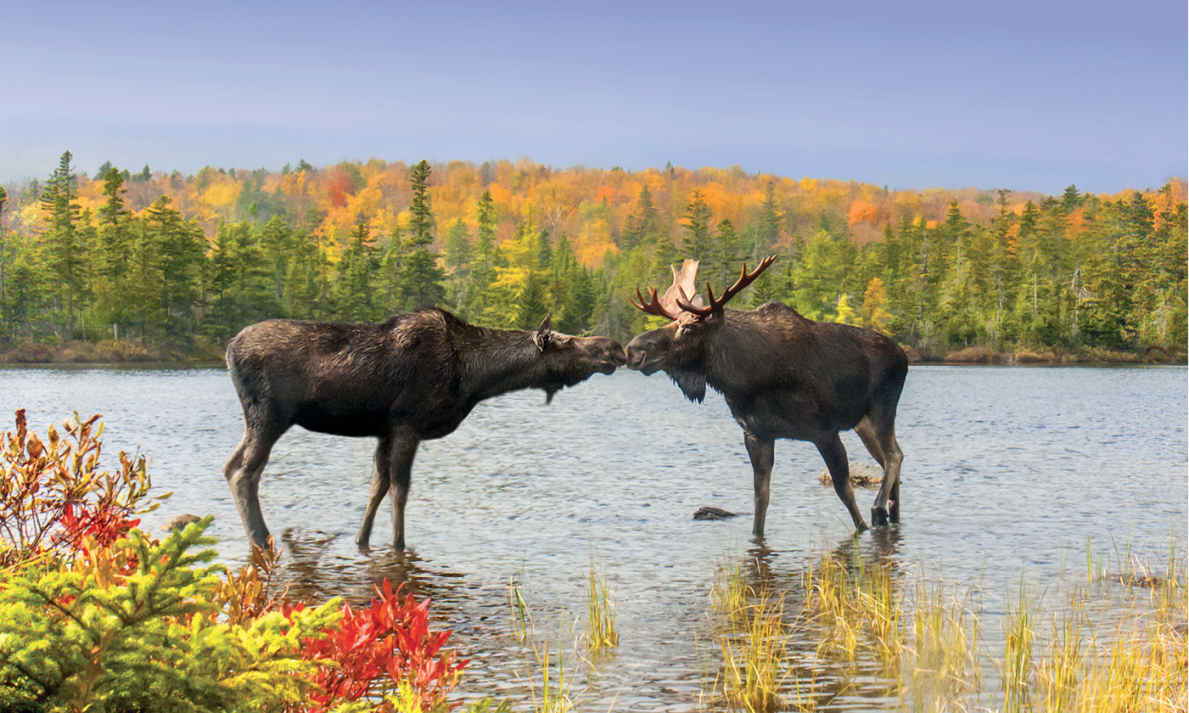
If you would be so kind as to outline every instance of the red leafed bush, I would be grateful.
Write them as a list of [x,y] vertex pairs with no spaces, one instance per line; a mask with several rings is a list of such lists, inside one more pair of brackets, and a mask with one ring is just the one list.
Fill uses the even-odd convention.
[[73,550],[86,552],[85,542],[90,537],[98,544],[105,548],[125,535],[140,522],[140,518],[129,518],[126,511],[109,506],[92,508],[83,503],[75,504],[68,503],[64,505],[60,521],[61,531],[55,536]]
[[155,509],[156,503],[146,507],[142,504],[151,485],[143,459],[119,452],[116,467],[108,471],[100,468],[102,424],[97,414],[84,421],[79,416],[62,424],[62,432],[50,425],[45,442],[27,428],[24,409],[15,412],[16,430],[0,434],[0,568],[38,557],[69,557],[80,551],[86,538],[92,538],[106,546],[140,523],[132,515]]
[[316,705],[309,707],[310,713],[324,713],[340,703],[395,692],[402,682],[418,695],[422,709],[428,711],[446,704],[447,695],[457,683],[468,661],[459,659],[454,651],[441,652],[451,634],[449,630],[431,631],[429,625],[429,598],[417,603],[411,593],[403,595],[386,578],[376,590],[378,596],[368,608],[356,610],[345,604],[338,628],[320,639],[305,641],[305,658],[333,661],[338,667],[326,666],[318,668],[315,680],[322,692],[310,695]]

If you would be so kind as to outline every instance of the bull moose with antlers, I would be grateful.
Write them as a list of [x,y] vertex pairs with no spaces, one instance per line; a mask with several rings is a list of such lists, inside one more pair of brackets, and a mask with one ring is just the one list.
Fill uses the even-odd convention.
[[671,323],[635,337],[627,346],[627,365],[648,375],[664,369],[689,399],[702,402],[707,384],[721,392],[741,428],[754,473],[754,536],[763,537],[776,437],[812,441],[826,462],[836,492],[845,505],[857,529],[868,527],[855,502],[849,478],[848,458],[838,432],[853,428],[885,473],[872,509],[872,520],[878,527],[900,519],[899,477],[902,455],[893,430],[897,405],[907,373],[908,360],[900,347],[884,334],[847,325],[811,321],[784,304],[768,303],[750,311],[726,310],[726,304],[771,265],[776,256],[768,256],[750,273],[745,264],[737,281],[717,297],[707,283],[708,306],[696,294],[697,260],[685,260],[680,271],[672,267],[673,283],[660,298],[652,287],[647,303],[637,289],[634,305],[645,312],[669,319]]
[[227,362],[245,417],[245,435],[224,469],[247,533],[255,545],[264,546],[269,538],[258,500],[259,479],[275,442],[293,425],[328,434],[378,437],[370,496],[356,543],[367,547],[377,508],[392,486],[394,542],[396,550],[405,547],[404,514],[413,460],[420,441],[443,437],[454,431],[479,401],[515,390],[541,387],[550,399],[557,390],[577,384],[598,372],[610,374],[625,361],[622,347],[610,338],[571,336],[552,331],[549,316],[534,330],[494,330],[471,325],[439,308],[396,315],[383,324],[334,324],[275,319],[248,326],[233,338],[227,347]]

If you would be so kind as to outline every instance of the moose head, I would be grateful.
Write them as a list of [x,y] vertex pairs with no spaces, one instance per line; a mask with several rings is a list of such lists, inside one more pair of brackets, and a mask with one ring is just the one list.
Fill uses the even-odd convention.
[[672,320],[667,325],[638,335],[627,346],[627,365],[648,375],[662,369],[669,374],[689,399],[701,402],[705,395],[707,354],[726,323],[726,304],[768,268],[776,259],[775,255],[764,258],[750,273],[744,263],[736,281],[716,297],[711,285],[706,283],[707,305],[696,292],[695,281],[699,264],[698,260],[686,259],[680,269],[671,266],[674,281],[659,298],[655,288],[650,288],[647,302],[638,289],[632,304],[644,312]]

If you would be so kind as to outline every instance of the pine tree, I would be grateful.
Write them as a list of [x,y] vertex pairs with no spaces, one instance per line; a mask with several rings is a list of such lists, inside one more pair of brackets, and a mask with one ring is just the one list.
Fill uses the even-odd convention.
[[171,200],[163,195],[148,208],[147,231],[158,246],[157,282],[160,289],[160,304],[163,320],[160,326],[168,337],[187,339],[193,335],[194,309],[198,303],[201,284],[201,273],[206,253],[206,241],[201,229],[195,222],[185,220],[179,211],[171,207]]
[[734,224],[728,219],[723,218],[718,225],[716,231],[717,253],[723,272],[724,279],[733,277],[739,269],[741,264],[748,261],[748,251],[744,249],[743,241],[740,235],[736,232]]
[[469,300],[469,289],[471,285],[471,267],[472,259],[470,242],[465,223],[460,219],[456,219],[451,225],[448,231],[445,246],[445,264],[447,272],[446,299],[455,311],[463,313]]
[[406,310],[441,304],[445,299],[444,276],[437,264],[437,256],[432,250],[434,222],[428,190],[428,183],[431,171],[429,164],[424,159],[410,169],[410,180],[413,197],[410,206],[410,221],[408,234],[404,243],[406,254],[402,268],[402,291]]
[[41,206],[47,217],[49,226],[46,237],[49,248],[49,264],[57,279],[57,290],[64,312],[63,334],[68,338],[74,335],[76,303],[83,289],[83,247],[78,228],[80,210],[77,201],[77,191],[72,165],[72,154],[66,150],[60,157],[58,166],[51,175],[41,196]]
[[760,212],[757,221],[757,226],[751,258],[753,262],[757,262],[770,254],[778,240],[781,222],[781,217],[776,206],[774,182],[770,181],[765,185],[765,198],[760,207]]
[[341,258],[335,283],[336,311],[343,320],[360,322],[377,318],[379,314],[374,301],[375,283],[379,264],[375,254],[375,247],[370,236],[370,229],[365,220],[360,216],[350,237],[349,243]]
[[489,288],[495,278],[495,269],[499,261],[498,247],[495,240],[496,210],[490,191],[484,191],[477,205],[476,214],[477,232],[468,298],[463,316],[472,320],[483,314],[487,306],[487,297]]
[[660,218],[657,210],[653,203],[652,196],[646,183],[641,188],[634,211],[627,219],[624,231],[621,234],[620,247],[627,250],[641,244],[654,243],[660,232]]
[[713,263],[714,259],[709,225],[712,215],[711,210],[700,191],[695,190],[692,194],[683,217],[684,222],[682,226],[686,233],[682,248],[685,257]]

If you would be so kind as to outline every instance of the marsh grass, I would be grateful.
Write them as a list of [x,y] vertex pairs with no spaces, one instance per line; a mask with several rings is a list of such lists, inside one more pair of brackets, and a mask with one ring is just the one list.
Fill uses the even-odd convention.
[[549,641],[538,637],[532,612],[522,592],[519,582],[514,578],[509,580],[507,598],[513,622],[512,635],[520,644],[528,647],[535,670],[528,676],[528,686],[534,713],[567,713],[574,708],[571,683],[568,679],[565,659],[560,647],[555,653]]
[[530,611],[521,591],[519,582],[514,577],[509,579],[507,598],[513,622],[512,633],[519,643],[523,644],[528,641],[530,632],[533,627]]
[[619,633],[617,629],[613,604],[605,578],[597,573],[593,562],[590,567],[588,581],[586,645],[589,652],[593,655],[603,654],[619,646]]
[[[784,595],[771,595],[765,588],[758,588],[747,582],[742,565],[737,562],[719,564],[709,595],[717,662],[715,666],[717,672],[710,684],[710,709],[767,713],[779,709],[812,710],[812,695],[808,701],[803,700],[800,685],[786,686],[792,670],[789,659],[788,629],[785,620]],[[783,702],[780,691],[796,691],[796,701]]]
[[789,675],[788,650],[788,636],[784,622],[784,597],[773,598],[761,593],[746,609],[741,626],[730,627],[717,638],[722,660],[722,669],[715,684],[715,691],[729,710],[745,710],[749,713],[767,713],[782,707],[781,699],[778,694]]
[[1030,710],[1030,681],[1033,670],[1033,654],[1034,624],[1029,602],[1022,584],[1015,605],[1006,612],[1004,624],[1004,649],[1003,658],[1000,664],[1003,698],[1003,713],[1018,713],[1025,710]]
[[964,697],[979,690],[980,674],[978,654],[979,620],[967,605],[968,593],[961,597],[947,593],[941,582],[930,586],[923,579],[917,586],[912,615],[912,644],[905,654],[908,671],[905,695],[913,711],[948,711],[958,709]]
[[710,593],[712,611],[728,626],[740,626],[747,616],[751,588],[744,578],[742,565],[737,562],[732,565],[728,564],[721,565],[716,569],[715,580]]
[[879,663],[888,677],[898,680],[902,657],[905,651],[904,633],[901,624],[904,608],[903,595],[895,584],[891,564],[866,565],[860,560],[852,567],[835,557],[825,556],[808,567],[802,579],[808,617],[821,629],[818,655],[850,663],[855,662],[861,655],[869,654]]

